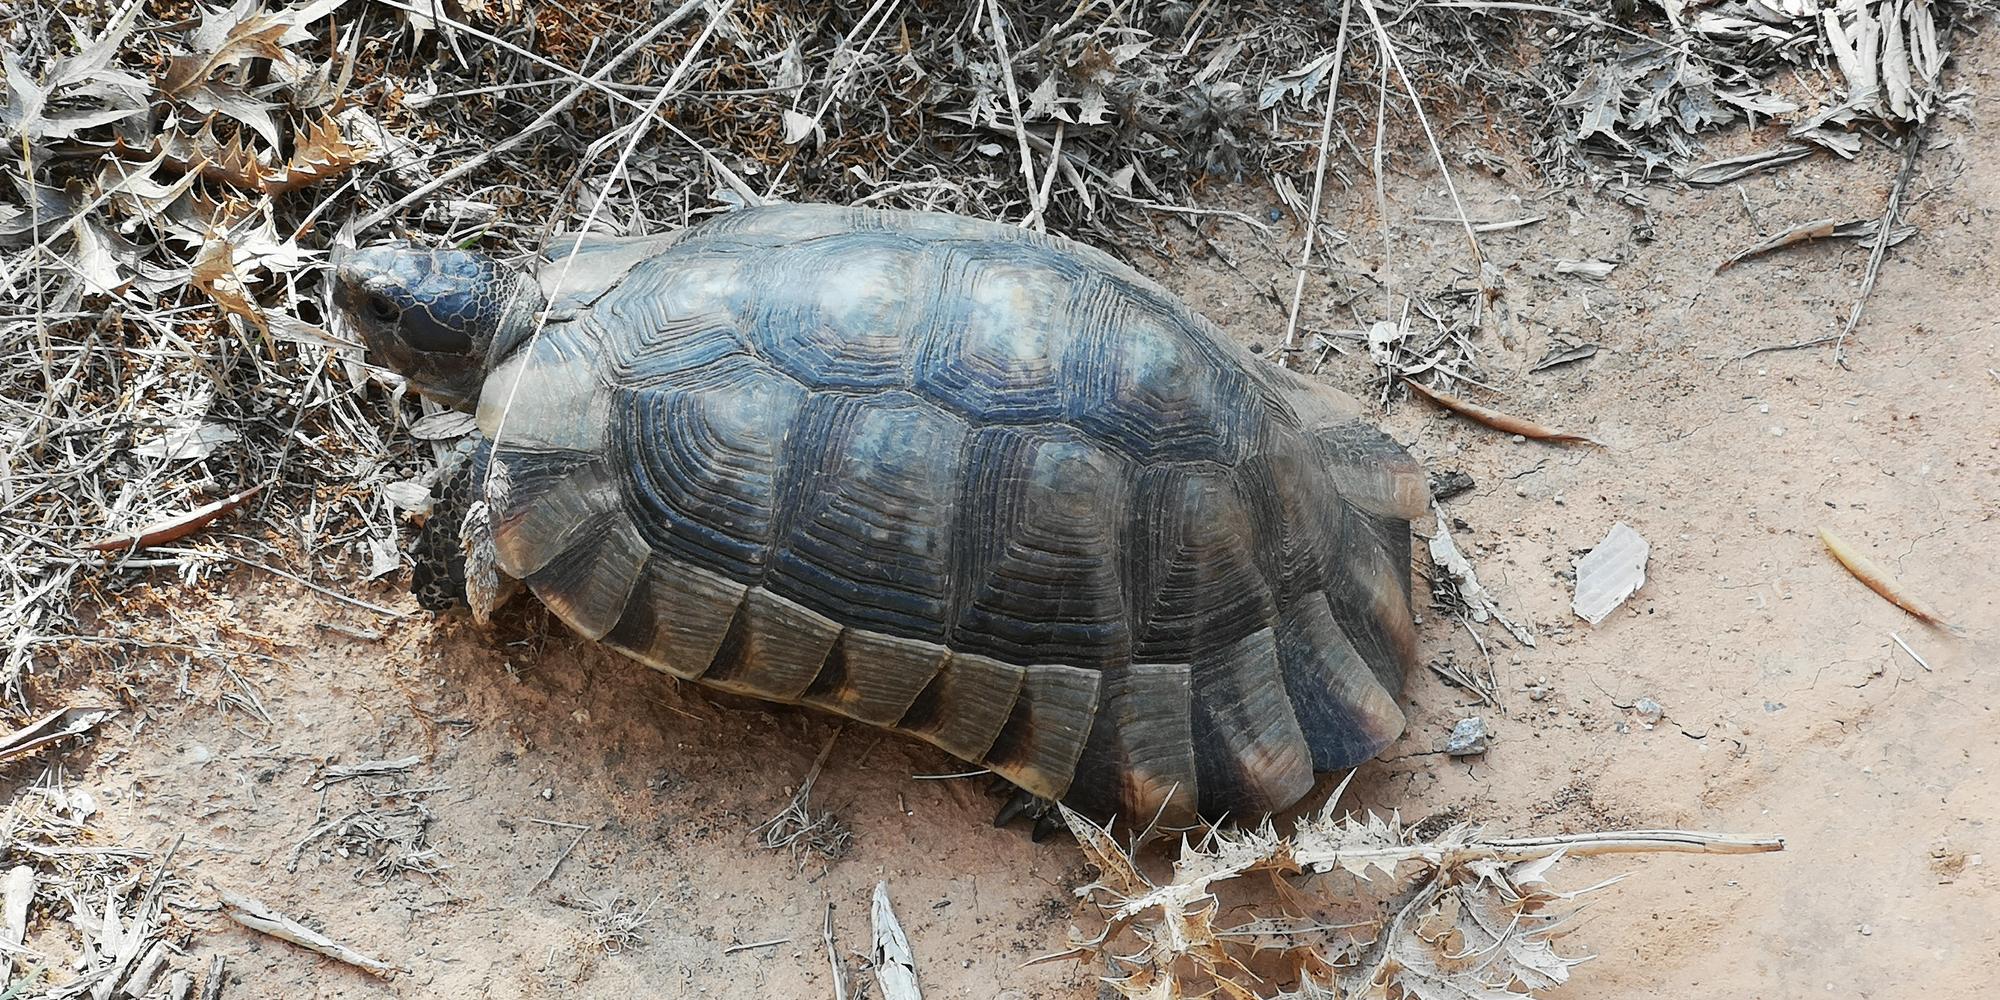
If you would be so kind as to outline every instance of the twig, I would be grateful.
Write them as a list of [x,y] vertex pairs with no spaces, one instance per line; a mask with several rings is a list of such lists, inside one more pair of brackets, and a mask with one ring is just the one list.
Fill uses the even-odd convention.
[[589,832],[589,827],[579,831],[573,839],[569,842],[543,875],[531,887],[530,892],[534,892],[550,882],[575,849]]
[[342,944],[272,909],[261,901],[224,889],[219,890],[226,915],[243,926],[379,975],[387,977],[398,971],[394,966]]
[[829,964],[834,1000],[848,1000],[848,994],[845,968],[840,959],[834,936],[834,907],[830,901],[827,906],[823,924],[822,937]]
[[225,985],[226,960],[224,955],[218,953],[211,956],[205,980],[200,996],[200,1000],[219,1000]]
[[1919,654],[1896,632],[1891,631],[1890,635],[1893,641],[1900,647],[1921,667],[1927,672],[1932,672],[1932,668],[1924,658]]
[[792,937],[784,937],[770,940],[734,945],[723,950],[724,955],[733,954],[745,951],[777,946],[791,942]]
[[[1441,175],[1469,242],[1475,265],[1484,265],[1485,259],[1437,139],[1424,110],[1422,100],[1388,36],[1372,3],[1364,2],[1362,6],[1372,24],[1380,45],[1401,78],[1440,170]],[[1480,282],[1483,289],[1485,280],[1483,267],[1476,267],[1480,274]]]
[[1295,270],[1295,285],[1289,309],[1286,332],[1279,359],[1281,365],[1289,367],[1296,344],[1296,331],[1311,254],[1315,246],[1327,164],[1331,157],[1329,147],[1348,34],[1351,0],[1343,0],[1340,25],[1335,45],[1334,63],[1331,70],[1321,131],[1306,233]]
[[262,570],[289,580],[324,596],[376,614],[395,619],[401,619],[410,617],[407,613],[391,610],[332,590],[297,575],[233,553],[222,553],[228,558],[242,565]]
[[[389,218],[405,207],[421,200],[445,185],[479,168],[494,157],[511,149],[552,123],[587,91],[596,87],[621,100],[633,103],[622,95],[599,86],[612,72],[663,33],[703,6],[703,0],[689,0],[613,56],[558,101],[546,109],[524,128],[490,146],[466,161],[412,190],[392,203],[365,216],[349,228],[355,232],[365,230]],[[403,8],[401,4],[386,0],[377,0],[391,6]],[[442,15],[420,12],[432,18]]]
[[1862,285],[1841,333],[1835,341],[1835,362],[1843,368],[1847,367],[1844,346],[1846,340],[1855,330],[1862,316],[1865,305],[1877,281],[1888,248],[1893,241],[1893,236],[1904,195],[1912,179],[1918,156],[1927,137],[1930,118],[1918,124],[1907,138],[1902,162],[1891,188],[1886,207],[1874,239]]
[[[1015,133],[1022,172],[1026,187],[1031,196],[1040,188],[1035,175],[1020,105],[1018,90],[1001,23],[997,0],[986,0],[987,18],[1001,69]],[[1030,216],[1022,221],[1021,226],[1041,230],[1045,227],[1040,217],[1031,211]],[[1052,158],[1051,169],[1055,166]]]

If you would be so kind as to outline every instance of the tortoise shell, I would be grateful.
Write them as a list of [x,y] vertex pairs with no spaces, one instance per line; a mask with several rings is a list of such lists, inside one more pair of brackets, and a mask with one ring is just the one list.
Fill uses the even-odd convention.
[[[1248,354],[1172,295],[1110,256],[1067,240],[948,215],[789,205],[741,210],[662,238],[561,238],[512,293],[542,308],[541,328],[493,302],[489,262],[418,250],[360,251],[339,265],[348,296],[389,295],[401,318],[373,332],[353,300],[339,305],[418,387],[471,406],[490,445],[484,482],[497,561],[576,631],[679,678],[770,701],[808,705],[922,739],[1039,795],[1099,816],[1182,821],[1195,814],[1253,816],[1293,804],[1323,772],[1372,758],[1404,728],[1396,697],[1415,650],[1410,598],[1410,522],[1428,503],[1420,469],[1401,447],[1369,424],[1357,402]],[[437,325],[464,326],[470,374],[439,375],[459,345]],[[438,293],[470,282],[480,291],[459,301]]]

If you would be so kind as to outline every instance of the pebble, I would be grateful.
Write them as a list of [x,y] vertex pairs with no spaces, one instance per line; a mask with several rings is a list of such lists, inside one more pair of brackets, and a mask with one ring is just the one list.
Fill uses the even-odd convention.
[[1664,710],[1660,703],[1648,696],[1642,696],[1634,704],[1633,709],[1638,719],[1649,728],[1659,723],[1664,718]]
[[1456,757],[1483,755],[1487,750],[1490,737],[1483,719],[1476,716],[1459,720],[1455,725],[1444,748],[1447,754]]

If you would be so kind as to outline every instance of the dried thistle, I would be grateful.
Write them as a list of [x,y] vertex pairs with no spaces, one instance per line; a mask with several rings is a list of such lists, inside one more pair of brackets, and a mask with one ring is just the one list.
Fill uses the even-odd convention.
[[1661,830],[1518,839],[1486,839],[1473,823],[1457,823],[1431,839],[1418,838],[1394,816],[1336,814],[1331,801],[1319,814],[1301,819],[1290,836],[1279,836],[1270,822],[1252,831],[1213,830],[1198,844],[1183,846],[1169,879],[1155,883],[1105,829],[1065,808],[1062,813],[1100,877],[1077,890],[1103,924],[1058,957],[1104,957],[1109,971],[1103,982],[1119,995],[1150,1000],[1203,996],[1242,998],[1366,997],[1393,1000],[1516,1000],[1562,984],[1582,959],[1562,955],[1554,946],[1577,897],[1613,883],[1560,891],[1547,880],[1550,870],[1565,856],[1644,852],[1748,853],[1781,850],[1783,841]]

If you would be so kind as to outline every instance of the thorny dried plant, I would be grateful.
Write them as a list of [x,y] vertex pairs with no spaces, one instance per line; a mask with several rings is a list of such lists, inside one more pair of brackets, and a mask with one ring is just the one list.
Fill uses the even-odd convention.
[[1647,852],[1750,853],[1782,849],[1782,842],[1677,831],[1633,831],[1531,839],[1487,839],[1475,824],[1456,823],[1430,837],[1419,837],[1394,817],[1337,815],[1332,801],[1320,813],[1300,819],[1291,835],[1280,836],[1269,822],[1254,831],[1213,830],[1197,844],[1183,844],[1169,878],[1155,882],[1107,830],[1066,809],[1063,814],[1099,877],[1076,891],[1094,913],[1095,934],[1078,933],[1070,951],[1047,958],[1100,957],[1106,964],[1105,984],[1119,996],[1159,1000],[1183,997],[1280,998],[1378,998],[1382,1000],[1520,1000],[1565,982],[1582,959],[1563,955],[1555,948],[1579,897],[1617,880],[1565,892],[1549,883],[1550,871],[1567,856]]

